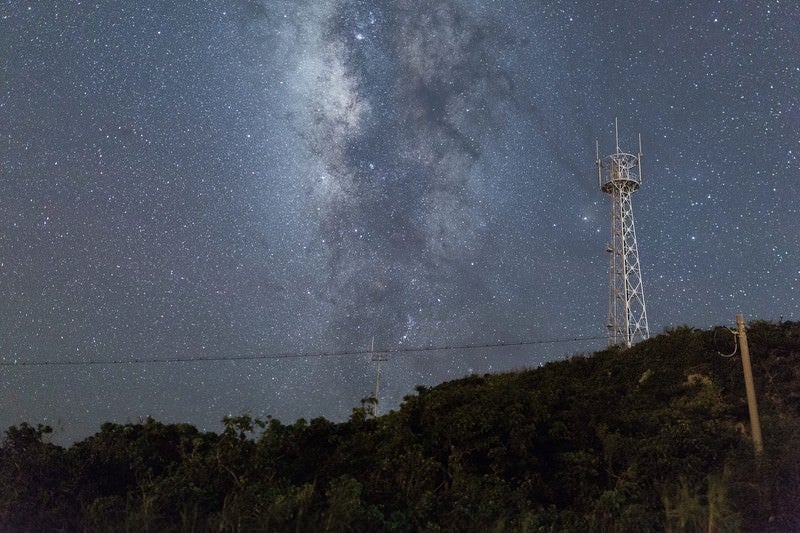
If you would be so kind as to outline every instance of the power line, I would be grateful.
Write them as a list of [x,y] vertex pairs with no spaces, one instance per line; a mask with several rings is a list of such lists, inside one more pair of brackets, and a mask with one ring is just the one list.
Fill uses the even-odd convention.
[[[103,359],[81,360],[72,359],[58,360],[30,361],[0,361],[0,367],[31,366],[78,366],[163,363],[206,362],[267,360],[338,357],[368,355],[374,353],[369,350],[349,351],[301,352],[284,352],[265,354],[234,356],[189,356],[161,358]],[[579,336],[579,337],[492,343],[411,347],[400,347],[375,350],[375,353],[392,354],[403,356],[425,352],[441,352],[457,350],[466,350],[565,343],[605,339],[607,336]]]

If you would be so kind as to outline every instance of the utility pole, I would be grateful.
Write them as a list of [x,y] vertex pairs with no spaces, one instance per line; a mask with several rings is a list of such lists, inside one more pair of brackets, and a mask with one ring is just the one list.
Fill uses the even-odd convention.
[[763,454],[763,445],[759,415],[753,377],[749,350],[744,319],[742,313],[736,315],[737,330],[743,368],[751,427],[752,438],[756,456],[759,457]]
[[381,362],[387,361],[387,357],[380,353],[376,354],[374,351],[374,335],[372,339],[370,351],[371,355],[371,360],[376,363],[376,379],[373,397],[375,401],[373,409],[373,414],[375,417],[379,417],[380,407],[380,402],[379,398],[380,388],[381,366]]

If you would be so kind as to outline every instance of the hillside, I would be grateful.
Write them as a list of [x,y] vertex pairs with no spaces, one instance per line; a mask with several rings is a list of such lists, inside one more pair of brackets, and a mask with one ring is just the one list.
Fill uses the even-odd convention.
[[98,433],[65,449],[46,442],[49,428],[24,425],[7,429],[0,453],[0,530],[185,531],[313,530],[472,531],[656,531],[800,531],[800,323],[752,323],[748,329],[765,444],[763,459],[754,460],[740,359],[719,357],[717,350],[731,348],[730,335],[723,344],[712,332],[678,328],[624,351],[613,349],[514,373],[468,377],[431,388],[421,388],[396,411],[374,419],[367,401],[346,422],[337,424],[321,419],[286,424],[243,416],[228,419],[222,434],[202,433],[188,424],[166,425],[150,419],[139,424],[104,424]]

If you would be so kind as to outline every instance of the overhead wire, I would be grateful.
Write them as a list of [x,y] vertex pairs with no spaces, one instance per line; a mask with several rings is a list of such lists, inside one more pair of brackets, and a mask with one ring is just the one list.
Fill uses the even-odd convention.
[[328,358],[336,357],[359,356],[375,354],[393,354],[399,356],[408,356],[428,352],[445,352],[457,350],[467,350],[518,347],[535,345],[590,341],[606,339],[605,336],[586,336],[507,342],[501,342],[474,344],[428,346],[406,347],[397,347],[373,350],[352,350],[308,352],[281,352],[261,354],[216,356],[183,356],[159,358],[102,359],[65,359],[0,361],[0,367],[63,366],[91,366],[133,364],[168,363],[204,362],[239,361],[295,359]]

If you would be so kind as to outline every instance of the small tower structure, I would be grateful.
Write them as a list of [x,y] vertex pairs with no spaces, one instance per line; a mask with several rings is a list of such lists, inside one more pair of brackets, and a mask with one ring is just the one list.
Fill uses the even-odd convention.
[[370,351],[372,362],[376,363],[376,379],[373,397],[375,402],[373,406],[373,416],[379,416],[380,412],[380,389],[381,367],[381,363],[389,359],[383,354],[374,352],[374,337],[373,335]]
[[649,331],[631,198],[632,194],[639,189],[642,183],[641,160],[642,156],[641,135],[639,135],[639,152],[635,155],[623,152],[619,145],[618,125],[615,118],[615,132],[616,148],[613,154],[600,158],[599,142],[596,143],[596,162],[598,169],[598,182],[600,189],[611,197],[611,239],[607,247],[609,255],[609,296],[607,325],[609,346],[620,345],[629,347],[636,342],[649,338]]

